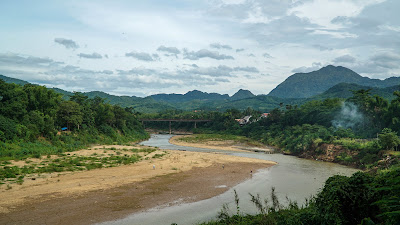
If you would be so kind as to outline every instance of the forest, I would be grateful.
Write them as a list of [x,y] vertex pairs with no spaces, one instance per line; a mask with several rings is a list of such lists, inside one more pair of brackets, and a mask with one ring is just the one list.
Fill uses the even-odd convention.
[[0,79],[0,161],[4,161],[14,159],[24,159],[30,157],[39,157],[43,155],[56,154],[68,151],[78,150],[91,144],[107,144],[132,142],[148,138],[148,134],[144,130],[131,108],[123,108],[117,105],[112,105],[99,98],[90,99],[78,92],[73,93],[69,100],[64,100],[61,95],[43,86],[28,84],[23,86],[5,82]]
[[[237,211],[236,215],[229,215],[227,208],[222,208],[217,221],[204,224],[397,224],[400,220],[400,180],[399,151],[400,140],[398,136],[400,113],[400,92],[395,90],[393,100],[389,101],[377,95],[372,96],[370,90],[360,89],[353,92],[352,96],[346,99],[336,98],[310,101],[300,106],[294,105],[283,105],[271,111],[267,118],[260,117],[261,112],[249,108],[243,111],[232,109],[221,112],[187,112],[171,111],[161,114],[139,115],[148,118],[200,118],[214,120],[195,129],[184,123],[174,123],[175,129],[191,129],[201,138],[208,138],[212,133],[217,138],[229,138],[233,136],[243,136],[277,148],[281,152],[302,157],[339,163],[362,169],[366,172],[359,172],[350,177],[336,175],[327,180],[323,189],[301,206],[294,202],[289,201],[288,206],[280,204],[273,191],[270,199],[261,199],[256,196],[252,196],[252,201],[259,210],[257,215],[246,215],[241,213],[238,203],[240,198],[236,195]],[[239,125],[235,120],[252,114],[250,123],[243,126]],[[324,158],[327,153],[327,145],[334,148],[334,158],[330,159]],[[147,124],[155,128],[165,129],[167,125],[155,122]]]
[[[393,95],[395,96],[391,102],[379,96],[370,94],[370,90],[361,89],[353,92],[353,96],[346,99],[335,98],[322,100],[312,100],[300,106],[294,105],[283,105],[271,111],[267,118],[260,117],[261,112],[249,108],[243,111],[235,109],[230,109],[223,112],[208,111],[192,112],[187,112],[172,110],[157,114],[140,114],[139,118],[180,118],[209,119],[213,121],[204,124],[193,130],[194,133],[202,133],[229,134],[244,136],[278,148],[285,153],[310,158],[323,154],[325,145],[334,145],[340,149],[340,153],[332,161],[365,169],[376,169],[380,167],[387,167],[398,162],[398,149],[400,142],[398,135],[400,128],[400,91],[395,91]],[[168,123],[152,122],[146,122],[146,126],[150,128],[164,129],[168,128]],[[193,125],[186,123],[172,123],[173,129],[193,129]],[[250,123],[243,126],[238,125],[235,119],[251,115]]]

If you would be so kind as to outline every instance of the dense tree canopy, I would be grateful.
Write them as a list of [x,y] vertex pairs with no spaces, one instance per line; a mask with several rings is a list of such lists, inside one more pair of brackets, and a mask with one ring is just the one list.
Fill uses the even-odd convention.
[[[119,106],[106,103],[100,98],[89,99],[85,96],[78,92],[74,93],[69,100],[63,100],[61,95],[52,90],[42,86],[27,84],[23,86],[6,83],[0,79],[0,141],[7,143],[14,143],[35,142],[42,138],[46,139],[56,145],[67,142],[61,130],[62,127],[67,127],[69,131],[76,132],[83,136],[88,135],[93,137],[93,141],[98,139],[99,134],[103,134],[115,141],[122,135],[126,137],[143,138],[147,136],[137,119],[135,114],[129,109],[126,110]],[[0,156],[4,153],[0,151]]]

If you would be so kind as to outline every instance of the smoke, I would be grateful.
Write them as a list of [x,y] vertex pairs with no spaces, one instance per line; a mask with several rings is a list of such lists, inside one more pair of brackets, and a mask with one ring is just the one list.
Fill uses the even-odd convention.
[[334,120],[332,121],[332,125],[336,128],[342,128],[346,129],[349,128],[353,129],[364,121],[364,115],[360,112],[358,108],[355,104],[348,102],[343,102],[342,104],[341,111],[336,115]]

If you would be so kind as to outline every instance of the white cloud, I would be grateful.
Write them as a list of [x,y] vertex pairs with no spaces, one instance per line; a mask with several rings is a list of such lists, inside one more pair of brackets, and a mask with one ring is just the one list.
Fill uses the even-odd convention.
[[252,24],[265,23],[265,24],[269,23],[272,19],[268,17],[269,16],[263,14],[262,9],[262,8],[258,6],[254,6],[252,10],[248,12],[248,17],[241,22],[244,23],[248,23]]
[[149,55],[151,54],[143,52],[138,52],[132,51],[133,52],[126,53],[125,56],[127,57],[131,57],[141,61],[154,61],[158,59],[160,57],[156,54]]
[[354,56],[347,55],[343,55],[343,56],[338,57],[333,60],[333,62],[338,63],[352,63],[356,62],[356,58],[352,57]]
[[103,58],[102,55],[99,54],[99,53],[93,52],[95,53],[89,54],[81,53],[77,55],[81,58],[95,59],[99,59]]
[[221,49],[226,49],[230,50],[233,48],[229,45],[225,45],[218,43],[214,43],[210,44],[211,49],[212,48]]
[[366,7],[373,4],[377,4],[382,2],[385,0],[321,0],[315,0],[306,2],[288,10],[288,14],[293,14],[302,18],[307,18],[313,23],[317,24],[323,27],[331,29],[337,29],[341,27],[336,24],[332,24],[331,22],[334,18],[339,17],[357,17],[362,11]]
[[173,54],[175,55],[180,54],[180,50],[178,48],[174,47],[166,47],[163,45],[159,46],[157,49],[157,51],[161,51]]
[[[63,9],[50,14],[42,2],[26,3],[25,14],[19,13],[20,5],[11,1],[7,4],[9,8],[0,15],[0,20],[9,21],[10,25],[0,30],[0,34],[3,38],[0,47],[0,70],[3,74],[48,85],[52,84],[72,90],[93,90],[97,88],[110,93],[124,93],[128,95],[135,93],[179,92],[184,93],[194,88],[210,92],[235,93],[238,86],[265,95],[294,71],[307,72],[331,63],[340,64],[368,76],[381,78],[400,74],[397,55],[400,51],[400,14],[396,11],[400,5],[400,0],[298,0],[240,0],[226,1],[216,0],[180,2],[154,1],[73,1],[54,2],[55,8]],[[66,49],[77,51],[80,44],[79,52],[66,51]],[[30,10],[34,5],[36,10]],[[25,28],[29,22],[30,28]]]
[[70,39],[60,38],[56,38],[55,37],[54,42],[62,45],[68,49],[75,49],[79,48],[79,45],[74,41]]
[[184,51],[184,58],[192,60],[198,60],[202,58],[209,58],[219,60],[224,60],[228,59],[232,60],[234,59],[233,57],[229,55],[221,54],[219,52],[215,51],[211,51],[206,49],[202,49],[198,51],[188,51],[186,48]]

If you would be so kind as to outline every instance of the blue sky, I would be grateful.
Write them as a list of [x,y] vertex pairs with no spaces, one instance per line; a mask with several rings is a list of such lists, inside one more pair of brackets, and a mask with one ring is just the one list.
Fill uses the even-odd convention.
[[381,79],[400,75],[400,1],[396,0],[219,0],[202,0],[168,1],[162,0],[140,1],[15,1],[2,0],[0,4],[2,11],[0,15],[0,74],[51,87],[56,87],[71,91],[90,91],[97,90],[117,95],[142,96],[159,93],[183,93],[195,89],[208,92],[226,93],[231,95],[241,88],[249,90],[256,94],[268,94],[273,88],[295,72],[309,72],[330,64],[345,66],[364,76]]

